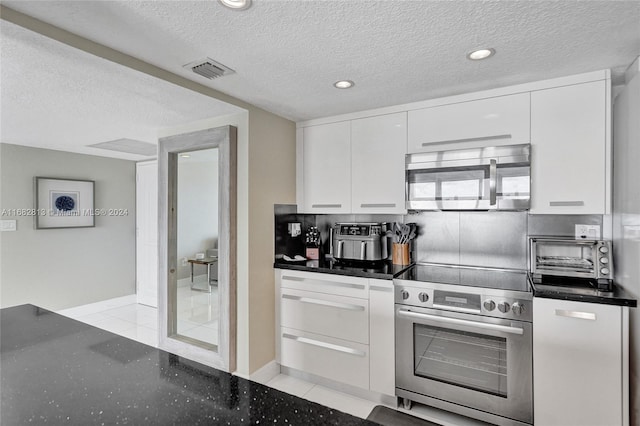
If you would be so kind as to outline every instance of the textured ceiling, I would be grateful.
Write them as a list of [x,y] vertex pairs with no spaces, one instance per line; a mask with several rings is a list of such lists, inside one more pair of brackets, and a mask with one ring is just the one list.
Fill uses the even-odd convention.
[[[7,6],[60,27],[294,120],[309,119],[596,70],[613,67],[615,77],[640,54],[640,1],[500,1],[256,0],[251,8],[243,12],[227,10],[214,0],[204,1],[2,1]],[[234,69],[237,74],[210,81],[182,69],[182,65],[208,56]],[[494,47],[498,53],[487,61],[471,62],[464,55],[477,47]],[[337,90],[331,86],[337,79],[351,79],[357,83],[352,90]]]
[[4,21],[0,21],[0,45],[1,63],[0,80],[1,102],[0,142],[135,160],[146,156],[86,147],[86,145],[126,138],[157,144],[158,130],[207,118],[240,111],[238,108],[86,53]]

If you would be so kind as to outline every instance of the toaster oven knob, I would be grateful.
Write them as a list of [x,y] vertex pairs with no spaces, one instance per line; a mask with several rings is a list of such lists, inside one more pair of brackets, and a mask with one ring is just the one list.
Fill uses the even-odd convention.
[[495,309],[496,305],[494,301],[492,300],[486,300],[483,305],[484,305],[484,308],[488,311],[492,311]]
[[409,298],[409,294],[408,291],[404,290],[403,291],[402,289],[401,294],[403,300],[407,300]]
[[521,315],[524,311],[525,310],[524,305],[520,304],[519,302],[515,302],[511,307],[512,310],[515,315]]
[[601,257],[600,260],[601,263],[606,264],[610,261],[609,260],[607,257]]
[[606,246],[601,246],[599,249],[600,252],[603,253],[607,253],[609,252],[609,248]]
[[419,300],[424,303],[428,302],[429,298],[429,295],[427,293],[423,292],[420,292],[418,296]]
[[510,305],[506,302],[502,302],[497,305],[498,309],[501,313],[507,313],[510,309]]
[[600,271],[603,275],[606,275],[610,273],[610,272],[609,268],[601,268]]

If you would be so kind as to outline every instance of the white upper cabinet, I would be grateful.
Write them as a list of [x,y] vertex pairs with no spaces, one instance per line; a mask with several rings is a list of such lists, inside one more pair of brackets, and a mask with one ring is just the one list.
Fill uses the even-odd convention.
[[446,149],[461,149],[478,147],[530,143],[530,96],[529,92],[444,105],[410,111],[408,117],[408,153],[435,151]]
[[407,112],[398,113],[355,120],[351,121],[352,213],[383,213],[402,214],[406,213],[405,204],[405,162],[407,131]]
[[304,128],[302,144],[303,156],[303,212],[308,213],[351,213],[351,126],[349,121],[333,123]]
[[607,80],[597,81],[531,92],[531,133],[532,155],[531,162],[532,192],[530,213],[535,214],[608,214],[610,202],[607,187],[609,183],[607,162],[610,161],[610,143],[607,101]]

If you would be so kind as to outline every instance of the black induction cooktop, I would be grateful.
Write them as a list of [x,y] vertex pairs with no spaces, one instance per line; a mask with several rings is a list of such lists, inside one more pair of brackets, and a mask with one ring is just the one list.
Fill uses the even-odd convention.
[[531,292],[531,287],[528,280],[526,271],[495,269],[453,265],[417,264],[412,267],[398,276],[397,279],[413,281],[455,285],[525,292]]

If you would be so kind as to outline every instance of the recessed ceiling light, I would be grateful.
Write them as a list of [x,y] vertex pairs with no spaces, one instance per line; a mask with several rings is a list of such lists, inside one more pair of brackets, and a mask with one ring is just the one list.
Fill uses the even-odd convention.
[[334,83],[334,86],[339,89],[347,89],[352,87],[356,84],[353,81],[349,80],[341,80]]
[[252,4],[252,0],[219,0],[220,3],[224,6],[231,9],[236,10],[245,10],[249,8]]
[[180,157],[185,158],[190,158],[190,155],[188,154],[181,154]]
[[488,58],[494,55],[496,51],[492,48],[487,48],[485,49],[479,49],[471,52],[467,54],[467,58],[471,60],[480,60]]

